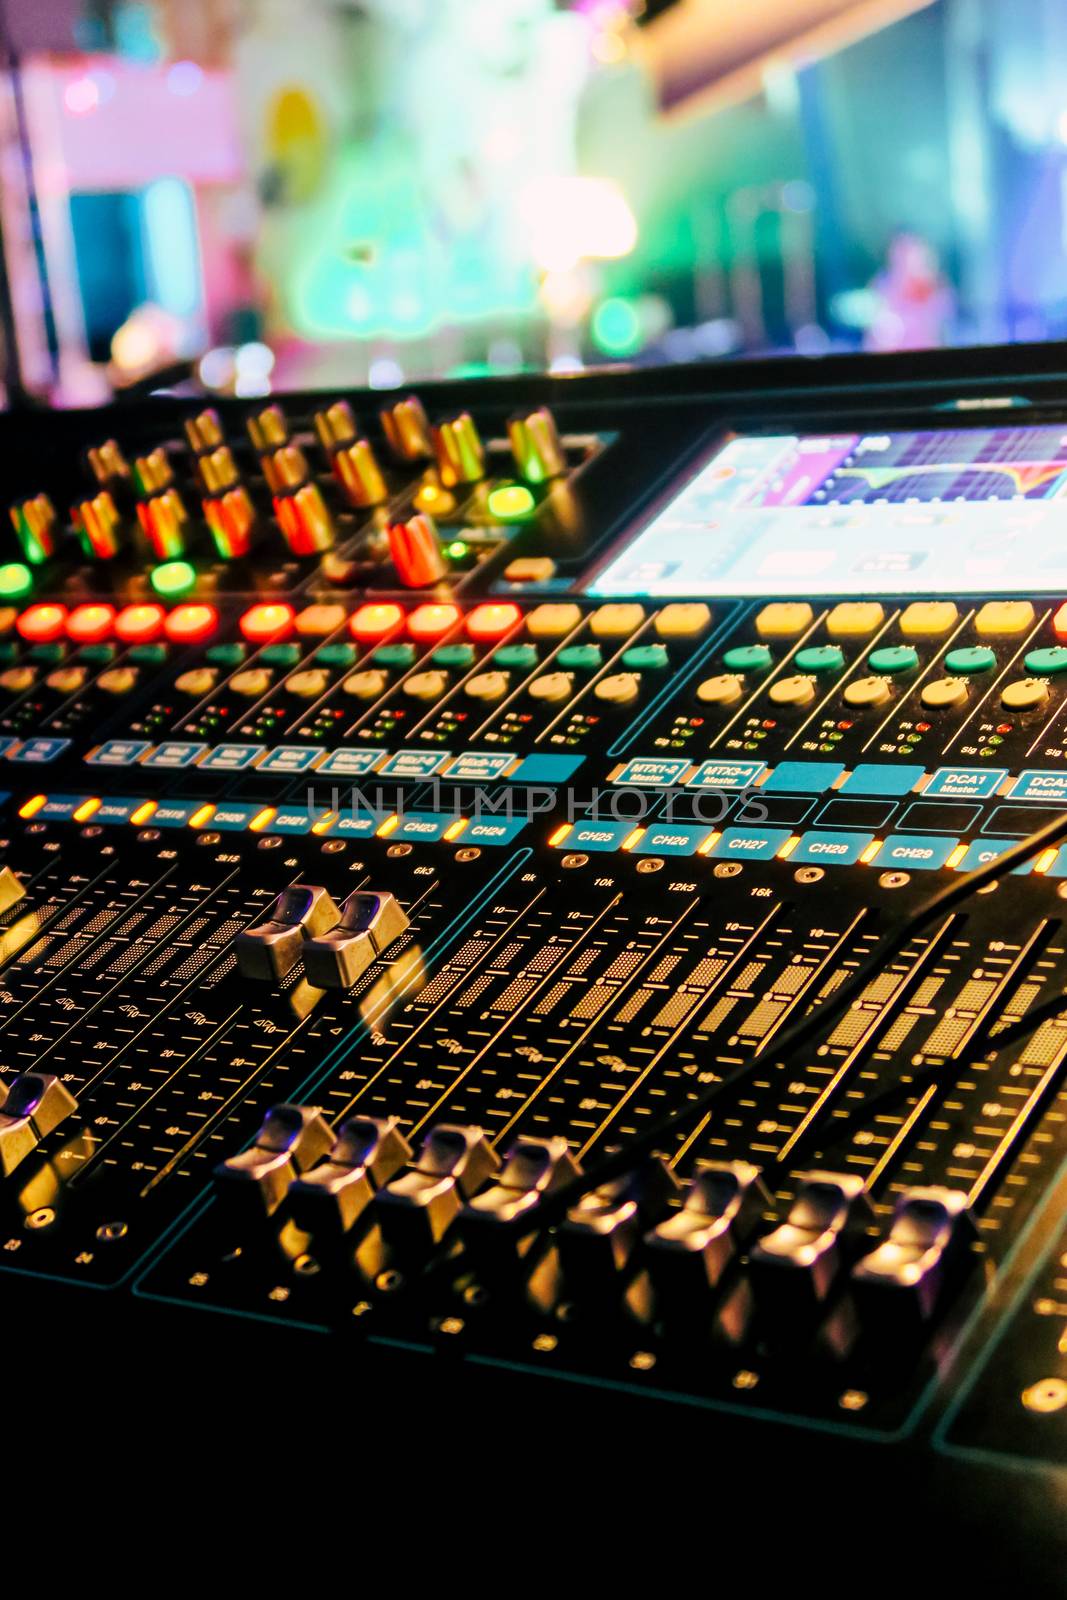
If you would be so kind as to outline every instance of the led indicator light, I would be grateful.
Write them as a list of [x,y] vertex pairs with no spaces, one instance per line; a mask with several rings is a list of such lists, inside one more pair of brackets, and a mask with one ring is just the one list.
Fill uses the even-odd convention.
[[469,614],[467,621],[467,632],[472,639],[479,641],[493,641],[501,638],[517,625],[521,618],[519,608],[512,603],[486,604],[478,606]]
[[203,604],[188,604],[177,607],[168,614],[165,621],[166,636],[172,641],[180,643],[194,643],[203,641],[212,635],[218,628],[218,615],[214,607]]
[[153,642],[163,632],[166,614],[162,606],[154,604],[133,604],[121,609],[115,618],[114,631],[119,639],[128,644]]
[[190,562],[183,560],[171,560],[157,566],[151,571],[150,580],[153,590],[165,598],[174,598],[185,594],[194,588],[197,580],[196,568]]
[[286,638],[293,631],[295,614],[292,606],[282,603],[266,603],[253,606],[241,617],[239,625],[242,635],[251,642],[262,643]]
[[32,592],[33,580],[29,567],[19,562],[0,564],[0,597],[4,600],[20,600]]
[[80,605],[71,612],[67,620],[66,629],[68,635],[71,639],[80,643],[96,643],[106,640],[112,633],[116,619],[114,608],[106,603]]
[[536,501],[530,490],[522,484],[501,484],[489,492],[487,503],[489,512],[495,518],[502,521],[528,517],[536,508]]
[[21,637],[30,642],[37,643],[47,643],[55,641],[63,635],[67,619],[67,609],[64,605],[46,603],[32,606],[22,613],[16,623],[17,630]]
[[369,604],[359,607],[350,620],[349,631],[360,643],[369,644],[380,641],[400,627],[404,619],[404,613],[401,607],[395,604]]

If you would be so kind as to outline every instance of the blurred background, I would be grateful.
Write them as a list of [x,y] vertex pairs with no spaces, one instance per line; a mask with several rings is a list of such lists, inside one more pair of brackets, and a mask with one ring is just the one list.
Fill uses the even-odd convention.
[[248,396],[304,385],[395,386],[417,377],[604,365],[1059,338],[1067,332],[1067,4],[1055,0],[0,0],[0,225],[6,271],[0,284],[6,395],[90,405],[151,372],[194,370],[207,389]]

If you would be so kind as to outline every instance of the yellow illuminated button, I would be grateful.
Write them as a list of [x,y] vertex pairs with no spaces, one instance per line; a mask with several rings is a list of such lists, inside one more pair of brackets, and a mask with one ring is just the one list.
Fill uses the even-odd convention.
[[1022,712],[1032,710],[1044,705],[1049,700],[1049,687],[1047,681],[1041,678],[1027,678],[1008,684],[1004,689],[1001,696],[1001,703],[1005,709]]
[[233,692],[244,698],[253,698],[267,692],[273,680],[273,672],[265,668],[251,668],[235,675],[229,682]]
[[590,629],[594,637],[619,637],[630,634],[640,627],[646,617],[644,607],[637,603],[610,603],[599,607],[590,617]]
[[70,666],[57,669],[49,674],[45,680],[48,687],[61,694],[70,694],[77,693],[84,685],[88,676],[88,670],[83,666]]
[[175,688],[181,694],[196,698],[210,692],[219,678],[217,669],[209,667],[199,667],[180,674],[175,681]]
[[945,600],[914,601],[906,607],[900,618],[899,625],[901,633],[907,637],[935,637],[948,632],[957,622],[958,610],[954,602]]
[[535,608],[526,618],[527,632],[533,637],[557,637],[565,635],[578,626],[581,620],[581,612],[579,606],[573,603],[546,603]]
[[[0,606],[0,637],[8,634],[14,629],[17,619],[18,613],[16,608],[12,606]],[[1067,607],[1063,608],[1067,612]]]
[[403,684],[404,692],[408,697],[423,701],[433,701],[445,693],[449,684],[449,676],[446,672],[438,670],[430,670],[414,674]]
[[368,701],[376,698],[384,692],[388,684],[388,676],[385,671],[378,669],[370,669],[352,674],[345,679],[343,685],[344,691],[355,698]]
[[975,620],[976,632],[983,637],[1013,635],[1024,632],[1032,626],[1035,618],[1034,608],[1031,602],[1023,600],[1000,600],[986,602],[980,609]]
[[1064,602],[1058,609],[1053,619],[1053,629],[1058,639],[1067,638],[1067,602]]
[[472,677],[465,685],[465,693],[474,699],[485,702],[492,702],[503,698],[507,692],[509,680],[508,674],[500,671],[489,671]]
[[804,631],[813,621],[813,611],[809,603],[800,601],[787,602],[772,602],[762,608],[755,620],[756,631],[761,638],[784,637],[793,637]]
[[328,672],[324,669],[310,668],[293,674],[287,679],[285,687],[292,694],[299,698],[314,699],[326,691],[330,681]]
[[935,679],[924,686],[921,692],[921,702],[925,708],[941,710],[960,706],[966,703],[968,696],[966,679],[961,677]]
[[0,673],[0,688],[11,693],[21,693],[28,689],[35,683],[37,676],[36,669],[30,666],[15,666]]
[[801,675],[792,675],[780,679],[771,685],[768,691],[769,698],[775,705],[794,707],[804,706],[815,699],[815,686],[809,677]]
[[697,700],[705,704],[730,705],[742,697],[742,680],[734,674],[720,674],[703,681],[698,687],[696,693]]
[[553,577],[556,571],[556,562],[550,557],[515,558],[508,564],[504,572],[505,581],[518,584],[546,582]]
[[832,637],[864,636],[874,631],[884,620],[884,611],[882,605],[876,601],[841,602],[834,606],[828,615],[826,625],[828,634]]
[[711,609],[705,604],[697,602],[685,603],[679,602],[669,604],[660,610],[654,620],[655,631],[661,638],[678,637],[692,637],[702,632],[711,621]]
[[879,676],[870,675],[859,678],[845,686],[843,697],[846,704],[854,708],[867,708],[881,706],[891,698],[891,691],[885,679]]
[[572,690],[572,679],[568,674],[561,672],[552,672],[533,679],[528,686],[527,692],[531,698],[551,703],[561,701],[569,697]]
[[110,694],[118,696],[128,693],[132,690],[138,681],[139,673],[137,668],[129,666],[123,666],[107,670],[101,674],[97,680],[97,687]]
[[345,608],[339,604],[316,604],[305,608],[297,615],[295,625],[297,634],[306,637],[323,637],[344,626],[347,614]]
[[597,699],[613,705],[622,705],[630,703],[637,698],[640,688],[640,680],[638,675],[631,673],[618,673],[607,676],[595,685],[594,694]]

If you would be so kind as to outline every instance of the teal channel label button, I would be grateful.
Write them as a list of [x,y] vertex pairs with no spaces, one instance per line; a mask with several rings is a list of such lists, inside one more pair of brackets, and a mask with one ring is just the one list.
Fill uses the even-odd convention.
[[483,818],[472,821],[459,836],[457,842],[460,846],[503,846],[511,843],[528,824],[525,818]]
[[791,835],[789,828],[752,829],[737,827],[727,827],[709,853],[716,858],[724,858],[760,861],[772,860]]
[[[1014,843],[1020,841],[1007,839],[984,839],[974,841],[969,844],[964,855],[956,865],[956,871],[967,872],[974,870],[997,858]],[[1032,871],[1034,860],[1029,860],[1014,868],[1014,875],[1025,875]]]
[[873,842],[874,834],[813,830],[803,835],[798,846],[789,859],[797,865],[851,865],[857,862],[865,849]]
[[556,846],[567,851],[610,852],[618,850],[622,844],[634,831],[634,823],[629,821],[588,821],[574,824],[570,831]]
[[787,761],[779,764],[772,772],[763,787],[766,792],[784,792],[798,794],[818,794],[830,790],[845,770],[843,763],[826,762]]
[[758,760],[752,761],[708,760],[701,764],[687,781],[687,787],[714,788],[733,791],[747,788],[753,785],[766,769],[766,763]]
[[924,798],[965,799],[983,799],[994,795],[1008,772],[1005,768],[982,768],[944,767],[936,770],[924,792]]
[[1038,769],[1029,769],[1022,772],[1009,792],[1012,799],[1041,800],[1052,803],[1067,803],[1067,772]]
[[905,870],[937,870],[943,867],[959,842],[958,839],[926,835],[891,834],[885,841],[874,863],[881,869],[889,867]]
[[707,826],[653,823],[634,847],[634,854],[662,856],[690,856],[695,854],[702,843],[710,837],[712,830]]
[[898,797],[912,792],[919,781],[925,774],[925,768],[920,765],[895,765],[887,763],[858,763],[836,793],[847,796],[882,797]]
[[615,784],[642,787],[664,787],[680,783],[684,774],[690,770],[691,762],[684,758],[633,758],[627,762],[611,781]]

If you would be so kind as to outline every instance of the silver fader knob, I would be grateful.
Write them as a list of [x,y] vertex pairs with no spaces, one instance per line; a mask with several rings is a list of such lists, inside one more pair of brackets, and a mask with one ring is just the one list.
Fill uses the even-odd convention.
[[10,1083],[0,1111],[0,1170],[4,1176],[8,1176],[41,1140],[77,1108],[77,1102],[55,1074],[35,1071],[29,1071],[17,1075]]
[[860,1176],[813,1171],[802,1180],[786,1221],[757,1241],[750,1252],[750,1265],[757,1294],[769,1298],[780,1296],[801,1308],[812,1308],[827,1299],[855,1241],[873,1219],[873,1213]]
[[521,1138],[508,1151],[503,1168],[493,1185],[473,1196],[464,1207],[460,1227],[469,1249],[476,1254],[495,1254],[499,1252],[525,1254],[535,1235],[538,1208],[543,1197],[580,1175],[580,1167],[571,1153],[565,1137],[555,1136],[547,1139]]
[[407,915],[391,893],[357,890],[348,896],[343,905],[339,922],[324,933],[307,941],[303,949],[305,971],[309,981],[319,988],[350,988],[366,970],[410,925]]
[[411,1159],[412,1151],[395,1118],[352,1116],[342,1123],[327,1159],[299,1177],[290,1190],[292,1217],[297,1226],[318,1239],[349,1232],[378,1192]]
[[463,1206],[498,1169],[501,1162],[480,1128],[441,1123],[428,1133],[412,1166],[391,1181],[379,1194],[377,1211],[383,1237],[394,1252],[425,1252],[442,1238]]
[[740,1161],[710,1163],[689,1184],[682,1208],[671,1212],[645,1236],[646,1259],[658,1299],[666,1303],[665,1310],[691,1302],[694,1296],[717,1286],[730,1263],[740,1254],[770,1201],[756,1166]]
[[323,887],[295,883],[278,895],[268,919],[244,930],[235,937],[234,946],[239,970],[246,978],[278,982],[292,969],[300,958],[306,941],[325,933],[339,922],[341,912]]
[[226,1199],[261,1215],[272,1216],[278,1209],[296,1178],[321,1159],[334,1141],[331,1130],[319,1108],[282,1104],[268,1110],[252,1147],[220,1163],[214,1171],[219,1193]]
[[963,1253],[976,1235],[965,1192],[941,1187],[917,1187],[904,1192],[897,1201],[887,1238],[854,1266],[852,1276],[853,1286],[861,1307],[866,1301],[875,1316],[898,1307],[923,1322],[933,1317],[946,1286]]

